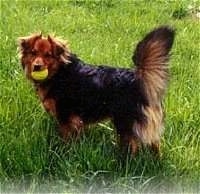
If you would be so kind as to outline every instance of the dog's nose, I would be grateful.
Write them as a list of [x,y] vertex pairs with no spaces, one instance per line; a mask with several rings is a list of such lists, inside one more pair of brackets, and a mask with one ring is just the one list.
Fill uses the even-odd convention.
[[42,65],[40,64],[35,64],[33,68],[33,71],[38,71],[42,70]]

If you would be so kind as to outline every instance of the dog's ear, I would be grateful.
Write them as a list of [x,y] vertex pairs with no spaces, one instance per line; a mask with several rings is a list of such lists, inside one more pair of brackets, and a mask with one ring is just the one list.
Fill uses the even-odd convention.
[[36,40],[42,38],[42,33],[38,34],[34,34],[30,36],[24,37],[19,37],[18,40],[18,44],[21,51],[26,50],[32,48]]
[[51,37],[49,34],[47,38],[48,40],[51,44],[53,48],[53,52],[55,56],[59,56],[61,55],[65,52],[66,46],[65,48],[65,43],[60,40],[57,39],[52,37]]
[[62,62],[66,64],[70,62],[69,60],[70,52],[68,45],[66,42],[60,39],[53,37],[49,35],[48,35],[47,39],[51,44],[53,49],[53,53],[55,56],[56,57]]

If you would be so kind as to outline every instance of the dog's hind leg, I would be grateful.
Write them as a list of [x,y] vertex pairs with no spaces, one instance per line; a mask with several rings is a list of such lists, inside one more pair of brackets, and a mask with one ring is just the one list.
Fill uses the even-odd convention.
[[142,144],[146,146],[157,156],[161,155],[160,154],[160,138],[162,130],[162,118],[154,114],[149,114],[146,120],[147,121],[134,121],[132,129],[137,136],[140,140]]
[[130,152],[134,157],[138,151],[139,147],[140,147],[140,143],[139,139],[135,136],[132,130],[132,119],[123,118],[119,117],[115,117],[113,121],[117,131],[117,135],[119,136],[119,141],[120,147],[122,150],[122,152],[126,152],[130,151]]
[[130,152],[134,157],[137,153],[139,149],[140,145],[140,144],[139,140],[132,134],[124,134],[122,135],[121,133],[120,138],[120,147],[121,147],[123,151],[128,152],[126,151],[130,151]]
[[150,150],[154,153],[152,154],[155,154],[155,156],[160,157],[160,141],[155,141],[157,142],[153,142],[150,146]]

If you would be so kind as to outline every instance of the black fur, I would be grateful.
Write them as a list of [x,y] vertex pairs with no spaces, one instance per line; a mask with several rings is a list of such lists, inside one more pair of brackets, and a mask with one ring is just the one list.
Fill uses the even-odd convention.
[[[63,136],[65,139],[65,133],[71,130],[72,126],[70,122],[79,121],[78,125],[80,129],[80,123],[88,124],[99,121],[106,118],[111,118],[115,126],[120,137],[121,142],[131,146],[132,152],[135,153],[139,142],[146,144],[152,145],[154,150],[159,150],[159,146],[162,124],[163,126],[163,113],[161,105],[162,98],[166,89],[169,75],[168,72],[168,65],[169,53],[173,43],[174,37],[174,30],[166,26],[164,26],[154,30],[146,35],[144,39],[139,42],[132,58],[136,65],[135,69],[114,68],[106,66],[100,66],[96,67],[85,63],[76,56],[67,50],[65,46],[58,41],[48,38],[53,43],[64,50],[57,56],[57,60],[64,57],[65,60],[61,62],[54,61],[57,68],[55,72],[46,80],[39,82],[34,81],[37,87],[44,93],[39,95],[45,106],[45,100],[56,117],[63,131]],[[22,64],[28,61],[29,58],[23,53],[25,48],[21,44]],[[42,40],[48,42],[45,38]],[[53,103],[51,103],[53,98]]]
[[84,123],[94,122],[109,117],[113,119],[116,124],[121,120],[130,120],[130,123],[133,123],[133,120],[141,120],[144,116],[141,109],[141,105],[147,105],[148,103],[147,99],[144,93],[143,86],[141,80],[137,78],[133,70],[124,69],[101,66],[96,67],[86,64],[75,56],[76,55],[71,54],[70,58],[71,64],[62,64],[58,72],[48,81],[41,83],[44,88],[47,84],[50,88],[46,98],[50,97],[56,99],[57,114],[59,122],[64,123],[66,120],[72,113],[78,115],[83,119]]
[[[85,124],[98,121],[108,117],[112,119],[119,134],[130,133],[131,135],[134,131],[132,128],[134,123],[145,123],[146,117],[143,111],[147,105],[149,107],[149,99],[146,93],[149,90],[144,88],[144,81],[142,77],[137,75],[137,71],[132,69],[116,68],[105,66],[100,66],[96,67],[85,63],[78,58],[74,54],[70,54],[68,64],[62,64],[56,74],[50,79],[40,85],[41,86],[48,85],[49,89],[47,96],[56,100],[57,119],[61,124],[66,122],[68,117],[72,114],[78,115],[82,119]],[[172,29],[165,27],[161,27],[149,33],[138,45],[132,60],[140,67],[142,67],[142,63],[145,58],[143,50],[148,52],[149,45],[148,41],[154,42],[155,41],[159,41],[164,42],[162,55],[167,57],[169,51],[172,45],[174,36],[174,32]]]

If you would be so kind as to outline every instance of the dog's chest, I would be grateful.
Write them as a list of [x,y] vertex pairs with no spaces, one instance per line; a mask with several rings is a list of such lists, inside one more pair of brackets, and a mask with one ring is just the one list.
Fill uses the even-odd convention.
[[44,88],[39,86],[37,87],[36,88],[36,92],[39,97],[39,99],[43,102],[45,99],[48,93],[49,89],[50,88]]

